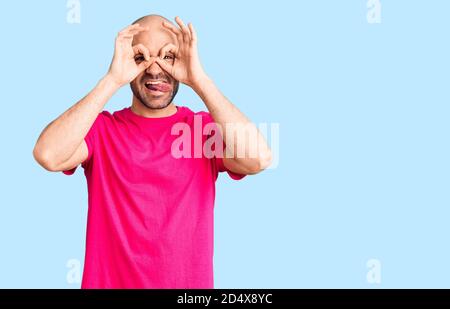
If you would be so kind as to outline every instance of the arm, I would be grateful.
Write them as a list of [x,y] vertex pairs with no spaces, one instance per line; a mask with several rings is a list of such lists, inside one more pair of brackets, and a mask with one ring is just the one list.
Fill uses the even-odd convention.
[[[43,131],[38,139],[34,149],[33,154],[37,162],[46,169],[50,171],[62,171],[71,169],[77,166],[87,158],[88,154],[88,149],[84,139],[97,117],[111,97],[120,87],[134,79],[137,75],[150,65],[148,49],[147,51],[143,45],[139,45],[132,47],[132,40],[134,35],[147,29],[136,24],[126,28],[120,32],[116,39],[115,50],[114,56],[109,70],[105,77],[101,79],[95,88],[85,97],[48,125]],[[134,58],[137,53],[138,53],[142,53],[146,60],[137,65]]]
[[[223,160],[225,167],[236,173],[243,174],[255,174],[267,168],[271,162],[271,152],[264,138],[255,125],[234,105],[221,93],[212,80],[205,76],[201,81],[192,88],[202,99],[214,120],[223,129],[222,134],[228,149],[231,144],[232,148],[232,157],[225,156]],[[244,149],[243,155],[240,155],[239,149]],[[251,138],[256,136],[256,139]]]
[[104,106],[116,90],[116,86],[109,76],[105,76],[89,94],[70,108],[46,127],[41,134],[34,148],[33,154],[36,160],[41,166],[50,171],[59,171],[68,170],[82,163],[88,157],[88,150],[84,139],[99,113],[101,112]]
[[[199,60],[197,48],[197,35],[191,23],[187,27],[180,18],[176,17],[179,28],[167,22],[163,22],[163,25],[170,30],[177,36],[178,46],[171,44],[162,49],[160,57],[157,61],[161,67],[176,79],[191,87],[202,99],[214,120],[222,130],[223,137],[228,148],[233,148],[232,157],[226,156],[223,160],[225,167],[233,172],[241,174],[255,174],[263,170],[269,166],[271,162],[271,152],[264,138],[255,125],[235,106],[223,95],[210,78],[204,72]],[[169,50],[175,54],[176,58],[175,62],[172,66],[160,58],[164,58],[164,53]],[[238,149],[245,149],[244,155],[240,157]],[[256,137],[256,141],[252,138],[247,137]]]

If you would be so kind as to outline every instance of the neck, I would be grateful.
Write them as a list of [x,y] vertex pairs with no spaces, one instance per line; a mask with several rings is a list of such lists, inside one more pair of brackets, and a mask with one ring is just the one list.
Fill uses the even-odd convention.
[[132,112],[140,116],[148,118],[156,118],[167,117],[173,115],[177,112],[177,108],[173,102],[171,103],[166,107],[162,109],[151,109],[142,104],[137,98],[133,96],[133,100],[131,108]]

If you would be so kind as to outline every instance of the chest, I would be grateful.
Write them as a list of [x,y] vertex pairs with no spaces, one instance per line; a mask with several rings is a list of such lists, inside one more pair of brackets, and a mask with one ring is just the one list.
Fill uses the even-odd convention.
[[111,179],[124,182],[137,184],[148,183],[157,183],[163,186],[170,186],[176,184],[181,186],[189,183],[196,182],[200,185],[204,182],[214,181],[214,177],[213,160],[202,156],[201,158],[187,157],[179,157],[174,147],[179,139],[178,135],[173,135],[169,129],[165,130],[160,130],[151,134],[135,128],[119,128],[114,132],[110,131],[105,133],[100,136],[95,161],[96,166],[100,169]]

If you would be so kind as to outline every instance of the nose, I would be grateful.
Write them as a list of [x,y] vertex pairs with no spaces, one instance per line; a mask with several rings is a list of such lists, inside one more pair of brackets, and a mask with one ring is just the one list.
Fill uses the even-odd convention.
[[162,68],[159,65],[156,61],[156,57],[150,57],[150,60],[152,64],[146,69],[146,73],[149,74],[153,75],[157,75],[163,72]]

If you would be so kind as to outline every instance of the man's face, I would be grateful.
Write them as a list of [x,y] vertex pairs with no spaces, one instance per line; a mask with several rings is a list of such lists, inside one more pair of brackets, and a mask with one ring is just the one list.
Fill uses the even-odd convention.
[[[155,23],[148,25],[144,25],[149,27],[149,31],[145,31],[135,36],[133,41],[133,45],[142,44],[149,50],[152,64],[134,79],[130,84],[134,96],[146,107],[152,109],[162,109],[168,106],[173,100],[178,91],[179,86],[179,82],[173,78],[166,72],[154,61],[156,57],[159,57],[161,49],[168,43],[172,43],[176,45],[176,37],[162,27],[161,23]],[[163,56],[164,60],[171,64],[174,63],[175,57],[170,51]],[[143,55],[136,55],[135,59],[138,64],[144,60]]]

